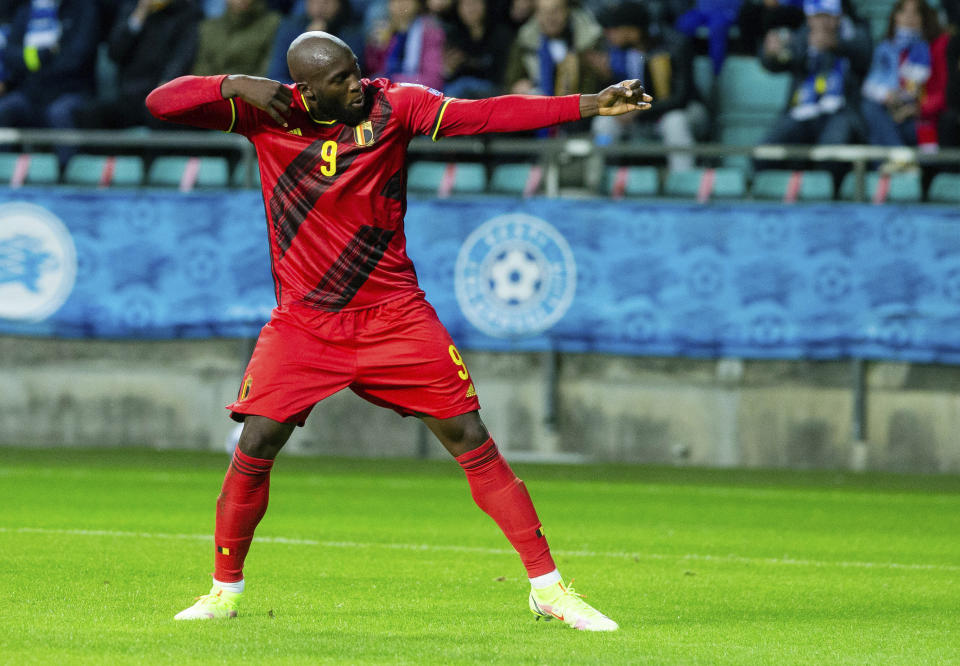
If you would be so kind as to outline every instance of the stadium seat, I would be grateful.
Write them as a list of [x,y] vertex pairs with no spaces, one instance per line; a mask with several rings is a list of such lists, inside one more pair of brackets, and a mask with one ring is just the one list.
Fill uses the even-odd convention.
[[820,170],[802,171],[776,170],[766,170],[755,173],[750,193],[756,199],[786,201],[828,201],[833,199],[833,179],[829,172]]
[[742,56],[731,56],[726,59],[718,81],[720,92],[718,112],[722,121],[724,116],[746,118],[774,118],[784,107],[790,84],[790,76],[786,74],[775,74],[764,69],[756,57]]
[[53,154],[0,153],[0,182],[12,187],[18,187],[22,185],[42,185],[57,184],[59,177],[59,168],[57,159]]
[[134,156],[120,156],[114,157],[101,155],[77,154],[70,159],[64,175],[64,183],[70,185],[104,187],[136,187],[140,185],[143,179],[143,163],[140,157]]
[[928,198],[930,202],[939,203],[960,204],[960,174],[956,173],[940,173],[935,176],[931,182],[928,194]]
[[428,194],[444,197],[454,194],[476,194],[484,192],[486,188],[486,175],[484,165],[475,163],[449,163],[425,161],[420,161],[412,164],[409,169],[407,187],[410,192],[422,194]]
[[[246,183],[247,171],[247,165],[241,160],[234,169],[232,180],[233,187],[239,188],[243,188],[247,187]],[[261,184],[259,168],[255,160],[252,165],[252,187],[259,190]]]
[[742,171],[734,168],[726,168],[708,169],[700,168],[682,172],[672,172],[668,174],[664,190],[666,195],[671,197],[694,198],[702,202],[715,198],[727,199],[744,197],[746,193],[746,180]]
[[659,178],[659,170],[655,167],[649,166],[615,167],[611,166],[606,169],[606,177],[603,191],[614,198],[631,197],[649,197],[658,196],[660,187]]
[[860,16],[870,24],[870,28],[871,34],[875,42],[883,39],[887,29],[889,17],[896,0],[854,0],[853,3]]
[[694,56],[692,67],[693,81],[694,85],[702,100],[709,102],[713,102],[715,94],[716,77],[714,73],[712,60],[706,55]]
[[204,157],[163,156],[155,158],[148,171],[147,182],[148,186],[165,187],[176,187],[183,191],[188,191],[198,188],[204,189],[211,188],[227,188],[229,183],[229,172],[226,158],[220,157]]
[[491,193],[519,196],[531,196],[539,190],[543,181],[543,168],[531,163],[510,163],[508,164],[501,164],[494,167],[491,175],[490,188]]
[[[916,203],[921,201],[922,197],[921,177],[918,171],[908,171],[884,175],[874,172],[868,173],[866,177],[866,200],[876,203]],[[853,171],[845,176],[841,185],[841,199],[848,201],[856,201],[856,175]]]
[[[773,74],[764,69],[756,57],[740,56],[727,57],[718,79],[717,116],[717,131],[720,142],[725,144],[753,146],[760,144],[784,107],[790,84],[790,76],[786,74]],[[749,168],[749,159],[743,155],[724,158],[724,165],[744,169]]]

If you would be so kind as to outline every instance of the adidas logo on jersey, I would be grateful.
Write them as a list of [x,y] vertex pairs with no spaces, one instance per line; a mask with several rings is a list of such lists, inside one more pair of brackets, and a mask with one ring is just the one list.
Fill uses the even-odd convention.
[[474,397],[476,396],[476,392],[474,387],[472,383],[469,386],[465,397],[467,398]]

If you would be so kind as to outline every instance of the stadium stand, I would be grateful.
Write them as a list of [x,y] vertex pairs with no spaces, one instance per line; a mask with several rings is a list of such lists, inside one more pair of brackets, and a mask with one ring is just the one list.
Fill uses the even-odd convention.
[[150,166],[147,176],[147,185],[155,187],[175,187],[183,191],[190,191],[194,189],[224,188],[229,186],[229,171],[227,159],[222,157],[210,157],[162,156],[156,158]]
[[933,203],[956,204],[960,204],[960,174],[954,173],[938,173],[932,180],[928,193],[928,200]]
[[503,194],[521,196],[531,196],[540,191],[543,181],[543,168],[539,165],[527,163],[497,164],[492,171],[489,187],[490,192],[494,194]]
[[[719,142],[731,145],[756,145],[762,141],[784,106],[790,83],[789,74],[773,74],[764,69],[757,58],[744,56],[730,56],[726,60],[717,82],[717,126]],[[751,166],[746,156],[733,156],[724,159],[724,165],[748,170]]]
[[659,195],[660,185],[659,171],[656,167],[644,166],[637,166],[631,167],[624,166],[620,167],[608,167],[606,171],[606,178],[604,188],[604,193],[616,199],[627,197],[650,197]]
[[[920,174],[917,170],[897,173],[887,174],[875,172],[868,173],[866,179],[866,195],[868,200],[874,203],[919,203],[922,199],[922,190]],[[840,191],[840,199],[847,201],[853,201],[857,200],[855,173],[851,172],[844,177]]]
[[53,154],[37,153],[6,153],[0,153],[0,182],[6,183],[11,187],[18,187],[24,185],[47,185],[56,184],[59,179],[59,168],[57,159]]
[[[247,187],[247,164],[242,161],[235,166],[231,181],[232,187],[241,188]],[[261,184],[259,170],[254,162],[251,166],[251,171],[252,181],[249,187],[259,189]]]
[[140,186],[143,180],[144,172],[143,162],[139,156],[113,156],[78,154],[71,158],[66,168],[63,180],[64,184],[69,185],[88,187],[135,187]]
[[486,173],[484,165],[476,163],[467,163],[420,161],[412,164],[408,173],[408,189],[409,193],[432,194],[442,198],[456,194],[480,194],[486,192]]
[[827,171],[819,170],[798,171],[782,170],[764,170],[758,172],[754,175],[751,187],[751,194],[755,199],[764,200],[776,200],[788,203],[800,201],[829,201],[833,199],[833,182],[831,174]]
[[714,198],[725,199],[743,198],[746,194],[746,178],[740,169],[728,167],[722,168],[703,168],[682,172],[672,172],[668,173],[664,189],[665,195],[669,197],[688,198],[696,198],[699,202],[704,203]]

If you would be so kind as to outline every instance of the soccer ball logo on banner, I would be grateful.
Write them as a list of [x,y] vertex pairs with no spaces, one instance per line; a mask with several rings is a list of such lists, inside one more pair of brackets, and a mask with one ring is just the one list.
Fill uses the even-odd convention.
[[496,337],[518,338],[536,335],[550,328],[560,320],[572,303],[576,287],[576,266],[570,246],[556,228],[540,218],[524,214],[507,214],[488,220],[468,236],[458,254],[455,271],[455,287],[457,300],[468,321],[484,333]]
[[40,321],[57,311],[64,303],[72,291],[75,283],[77,268],[76,250],[69,232],[59,218],[40,206],[24,203],[0,204],[0,318],[25,321]]

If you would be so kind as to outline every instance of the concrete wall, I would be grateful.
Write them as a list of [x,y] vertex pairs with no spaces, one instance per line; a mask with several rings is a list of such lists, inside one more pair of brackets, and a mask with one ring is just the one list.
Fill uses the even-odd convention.
[[[867,366],[867,442],[853,443],[851,364],[843,362],[778,362],[644,358],[589,355],[505,354],[464,353],[483,404],[482,415],[500,445],[514,459],[593,460],[719,466],[870,469],[960,473],[960,367],[871,362]],[[141,342],[80,341],[0,338],[0,445],[91,446],[221,449],[233,425],[222,406],[234,398],[249,350],[248,341],[224,340]],[[367,456],[445,455],[420,422],[368,404],[347,390],[322,403],[287,446],[291,452]]]

